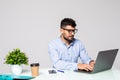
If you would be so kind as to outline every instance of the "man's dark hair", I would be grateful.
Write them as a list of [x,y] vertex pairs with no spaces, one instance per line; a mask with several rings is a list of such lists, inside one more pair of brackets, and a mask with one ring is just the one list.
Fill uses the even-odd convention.
[[76,27],[76,23],[73,19],[69,18],[65,18],[61,21],[60,28],[64,28],[65,26],[69,25],[75,28]]

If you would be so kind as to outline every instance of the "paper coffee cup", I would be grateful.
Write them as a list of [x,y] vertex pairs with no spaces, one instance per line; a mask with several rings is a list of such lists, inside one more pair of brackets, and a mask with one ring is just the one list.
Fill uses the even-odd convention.
[[39,63],[33,63],[29,66],[31,66],[31,72],[33,77],[35,77],[39,75]]

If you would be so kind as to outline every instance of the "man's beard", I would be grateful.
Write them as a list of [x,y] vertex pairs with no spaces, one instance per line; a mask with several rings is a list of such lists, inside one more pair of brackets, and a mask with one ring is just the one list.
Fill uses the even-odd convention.
[[74,36],[72,36],[73,38],[71,40],[67,38],[64,36],[63,37],[66,41],[70,43],[74,40]]

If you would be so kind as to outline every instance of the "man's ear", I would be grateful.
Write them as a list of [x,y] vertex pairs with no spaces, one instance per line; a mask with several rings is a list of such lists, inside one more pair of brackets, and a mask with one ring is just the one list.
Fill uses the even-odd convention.
[[60,29],[60,33],[62,34],[63,33],[63,29]]

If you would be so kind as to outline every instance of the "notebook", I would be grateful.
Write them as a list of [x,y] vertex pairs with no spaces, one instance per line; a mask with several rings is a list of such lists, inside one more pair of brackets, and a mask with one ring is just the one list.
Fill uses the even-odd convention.
[[0,80],[28,80],[33,78],[35,77],[29,76],[24,76],[12,75],[7,74],[4,74],[0,75]]

